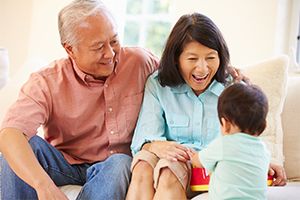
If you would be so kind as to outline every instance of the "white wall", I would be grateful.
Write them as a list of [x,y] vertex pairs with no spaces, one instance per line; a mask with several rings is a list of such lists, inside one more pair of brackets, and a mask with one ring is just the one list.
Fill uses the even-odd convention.
[[68,4],[72,0],[33,0],[33,9],[31,23],[33,25],[31,28],[31,33],[29,39],[29,51],[28,56],[29,62],[38,62],[48,64],[48,62],[61,57],[66,56],[65,50],[63,48],[60,43],[57,20],[58,22],[58,14],[61,8]]
[[[175,21],[184,13],[196,11],[207,15],[217,24],[223,33],[231,52],[232,64],[238,67],[253,63],[272,56],[282,53],[288,53],[290,30],[290,18],[289,14],[292,8],[291,0],[189,0],[183,0],[185,1],[174,0],[174,8],[175,13],[173,17]],[[47,63],[56,58],[66,55],[60,44],[57,27],[57,15],[59,10],[71,0],[28,0],[24,1],[14,0],[0,0],[0,46],[8,47],[11,61],[11,77],[24,65],[29,68],[34,68],[36,64]]]
[[289,14],[291,9],[290,0],[196,0],[186,0],[184,1],[176,1],[177,7],[173,9],[180,10],[180,14],[196,11],[204,14],[211,18],[218,26],[226,39],[231,55],[231,60],[233,65],[238,67],[257,62],[263,59],[282,53],[288,53],[288,32],[290,24],[289,21],[290,19]]
[[18,67],[18,66],[22,65],[24,61],[28,56],[30,31],[32,26],[31,20],[32,12],[32,0],[21,1],[17,0],[0,0],[0,46],[7,48],[9,52],[11,68],[10,72],[14,73]]

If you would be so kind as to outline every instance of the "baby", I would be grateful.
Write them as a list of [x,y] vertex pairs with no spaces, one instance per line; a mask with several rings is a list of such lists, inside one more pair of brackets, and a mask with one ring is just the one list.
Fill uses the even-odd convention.
[[267,183],[267,177],[270,159],[270,154],[261,140],[258,136],[263,132],[266,126],[266,118],[268,110],[268,103],[267,98],[259,87],[252,85],[246,85],[241,83],[237,83],[226,88],[220,96],[218,102],[218,114],[221,125],[221,130],[223,135],[217,138],[204,149],[199,152],[189,152],[193,166],[198,167],[204,167],[211,173],[209,187],[209,199],[266,199]]

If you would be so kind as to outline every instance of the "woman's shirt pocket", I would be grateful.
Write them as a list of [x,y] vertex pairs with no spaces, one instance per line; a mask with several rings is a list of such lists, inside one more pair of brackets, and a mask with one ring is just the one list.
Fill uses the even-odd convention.
[[180,143],[184,143],[189,141],[191,137],[190,122],[190,120],[188,116],[177,114],[173,114],[170,116],[166,116],[167,124],[167,131],[166,129],[168,139],[172,140],[177,141]]

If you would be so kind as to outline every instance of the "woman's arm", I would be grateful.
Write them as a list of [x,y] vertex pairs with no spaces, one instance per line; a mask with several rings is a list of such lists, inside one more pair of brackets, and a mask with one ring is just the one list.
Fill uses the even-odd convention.
[[234,81],[234,82],[238,82],[243,81],[248,84],[250,84],[250,79],[244,75],[242,74],[241,70],[232,66],[228,66],[228,72],[232,77]]

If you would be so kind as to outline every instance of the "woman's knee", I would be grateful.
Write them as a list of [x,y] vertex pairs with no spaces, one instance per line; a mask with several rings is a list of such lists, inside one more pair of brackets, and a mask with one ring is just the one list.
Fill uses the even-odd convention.
[[167,187],[166,188],[174,186],[174,184],[180,184],[179,180],[178,179],[174,173],[167,167],[160,169],[160,174],[158,178],[158,185],[163,187]]
[[153,169],[151,165],[145,161],[141,160],[134,166],[134,167],[132,171],[131,182],[133,185],[137,185],[136,184],[142,187],[144,187],[146,183],[146,185],[152,184],[153,187],[153,181],[154,183],[153,176]]
[[132,170],[132,175],[137,175],[135,176],[140,177],[142,178],[146,176],[153,176],[153,169],[151,165],[146,161],[142,160],[141,160],[137,163],[136,164]]

